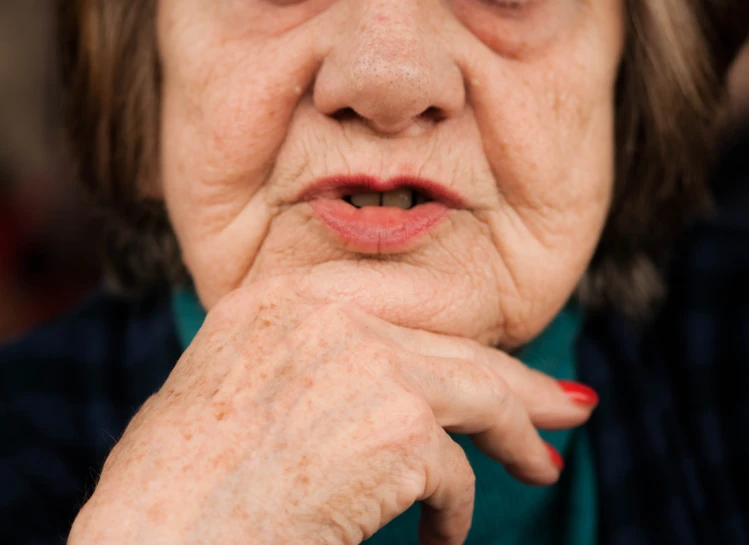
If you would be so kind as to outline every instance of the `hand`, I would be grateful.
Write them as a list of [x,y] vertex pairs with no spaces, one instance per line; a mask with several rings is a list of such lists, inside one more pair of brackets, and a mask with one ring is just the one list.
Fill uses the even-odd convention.
[[556,482],[559,472],[535,428],[563,428],[583,424],[592,409],[571,401],[554,379],[529,369],[508,355],[469,340],[398,327],[344,304],[328,304],[297,292],[289,281],[275,281],[234,292],[215,307],[160,391],[145,403],[107,459],[96,491],[77,518],[69,540],[71,544],[193,543],[198,544],[294,543],[358,544],[420,499],[425,503],[419,532],[422,544],[460,544],[467,535],[472,515],[475,477],[461,448],[445,432],[470,434],[476,445],[523,482],[546,485]]

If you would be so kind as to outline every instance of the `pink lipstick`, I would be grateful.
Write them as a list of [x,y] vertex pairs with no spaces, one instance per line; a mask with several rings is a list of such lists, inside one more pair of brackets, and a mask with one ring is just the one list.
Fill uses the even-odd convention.
[[438,184],[420,178],[400,177],[382,181],[370,176],[344,176],[319,179],[305,190],[300,200],[308,202],[316,216],[341,239],[349,249],[364,253],[396,253],[408,250],[422,237],[438,226],[451,210],[464,207],[463,200],[452,191]]

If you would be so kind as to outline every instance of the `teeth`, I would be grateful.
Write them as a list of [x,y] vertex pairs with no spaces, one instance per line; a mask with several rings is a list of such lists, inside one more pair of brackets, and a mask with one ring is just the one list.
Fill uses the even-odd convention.
[[382,205],[387,206],[400,208],[406,210],[410,209],[413,205],[413,194],[412,190],[405,188],[401,188],[384,193],[382,197]]
[[382,202],[383,193],[363,193],[350,196],[351,204],[359,208],[370,206],[380,206]]
[[359,208],[370,206],[382,206],[395,207],[406,210],[410,209],[414,206],[426,203],[428,200],[422,193],[406,188],[402,188],[384,193],[363,193],[351,195],[347,197],[348,202]]

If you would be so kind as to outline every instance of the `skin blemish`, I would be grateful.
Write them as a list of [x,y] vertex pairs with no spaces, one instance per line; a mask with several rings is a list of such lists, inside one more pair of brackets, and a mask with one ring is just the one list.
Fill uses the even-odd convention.
[[232,509],[232,517],[235,519],[245,520],[249,520],[249,515],[240,502]]
[[233,406],[229,402],[223,401],[218,402],[214,403],[214,413],[216,420],[221,421],[227,416],[233,414],[234,410]]
[[270,328],[273,324],[274,323],[270,320],[266,318],[261,318],[258,328],[259,331]]
[[165,505],[161,502],[157,502],[149,508],[147,513],[148,519],[157,525],[161,525],[166,522],[167,510]]

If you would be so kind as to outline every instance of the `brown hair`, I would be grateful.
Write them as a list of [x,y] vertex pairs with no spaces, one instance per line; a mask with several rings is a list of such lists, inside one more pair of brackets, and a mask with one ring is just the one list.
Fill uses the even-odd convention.
[[[710,205],[705,177],[711,128],[721,105],[723,81],[730,59],[745,36],[749,12],[747,0],[628,0],[629,35],[617,85],[616,104],[617,157],[615,195],[608,222],[594,258],[577,291],[581,301],[591,307],[611,306],[631,316],[645,316],[660,295],[664,251],[687,222]],[[79,176],[102,213],[105,267],[120,289],[132,293],[189,280],[162,201],[147,196],[147,188],[157,186],[160,112],[160,68],[156,37],[156,0],[65,0],[60,3],[60,36],[62,47],[62,80],[67,93],[67,129]]]

